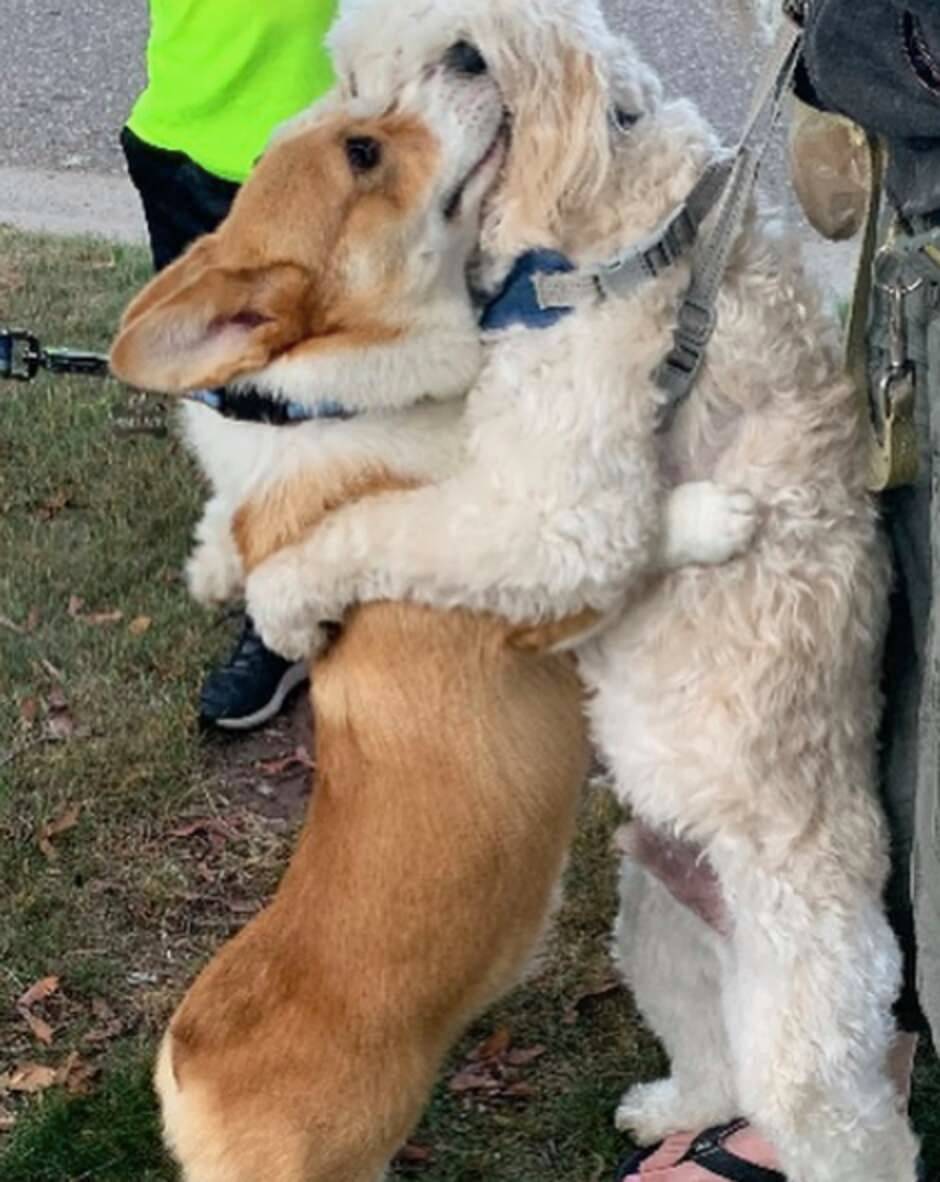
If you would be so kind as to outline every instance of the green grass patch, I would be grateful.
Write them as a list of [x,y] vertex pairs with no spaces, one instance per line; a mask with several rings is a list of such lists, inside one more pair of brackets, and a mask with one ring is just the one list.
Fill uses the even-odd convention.
[[[204,489],[177,441],[118,437],[110,420],[124,397],[116,384],[83,379],[44,378],[28,386],[0,385],[0,939],[0,1075],[24,1064],[56,1069],[60,1081],[31,1095],[0,1095],[0,1126],[15,1121],[0,1145],[0,1177],[5,1182],[169,1182],[176,1176],[161,1150],[149,1074],[156,1037],[193,971],[269,892],[287,858],[293,826],[251,794],[256,775],[244,741],[220,752],[197,733],[194,704],[200,677],[228,640],[224,626],[189,602],[178,576]],[[588,794],[555,938],[538,973],[464,1039],[453,1055],[414,1141],[433,1155],[410,1172],[431,1182],[607,1182],[626,1145],[610,1124],[614,1105],[625,1084],[662,1070],[662,1057],[622,992],[611,992],[607,946],[615,905],[611,832],[619,817],[608,795]],[[104,350],[127,300],[149,275],[144,252],[96,242],[28,236],[0,227],[0,324],[33,327],[47,343]],[[529,1065],[513,1070],[499,1094],[455,1093],[448,1085],[476,1043],[504,1027],[516,1048],[545,1048]],[[925,1055],[918,1074],[917,1118],[940,1172],[940,1072]],[[51,1045],[40,1042],[14,1004],[28,986],[51,975],[59,986],[32,1010],[52,1031]],[[221,844],[198,832],[183,836],[192,817],[223,817],[233,836]],[[274,732],[272,755],[291,740]]]

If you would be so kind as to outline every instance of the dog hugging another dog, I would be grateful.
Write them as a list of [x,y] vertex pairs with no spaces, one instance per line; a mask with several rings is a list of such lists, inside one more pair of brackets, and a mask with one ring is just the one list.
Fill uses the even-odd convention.
[[[755,207],[734,248],[706,366],[667,434],[655,431],[661,396],[650,375],[667,351],[689,268],[682,261],[629,294],[544,316],[514,298],[521,259],[536,269],[562,256],[581,269],[605,263],[644,237],[687,198],[718,145],[689,103],[663,101],[656,78],[607,27],[596,0],[346,0],[333,35],[338,91],[279,134],[219,229],[151,283],[127,311],[111,357],[116,373],[137,385],[183,394],[208,388],[278,405],[289,425],[234,422],[209,409],[190,417],[192,441],[214,489],[190,569],[191,586],[208,600],[243,592],[266,641],[289,656],[318,654],[324,620],[344,623],[313,677],[317,779],[306,827],[274,901],[210,961],[173,1016],[156,1068],[167,1139],[190,1182],[377,1182],[418,1118],[443,1055],[471,1018],[520,978],[547,925],[588,764],[588,723],[642,832],[695,843],[716,870],[729,915],[721,934],[694,916],[634,857],[624,867],[616,956],[647,1020],[668,1049],[671,1077],[626,1091],[616,1119],[642,1143],[743,1115],[773,1142],[789,1182],[913,1182],[917,1149],[886,1072],[900,959],[879,902],[888,859],[874,784],[878,657],[889,574],[865,484],[861,419],[814,292],[766,217]],[[485,311],[483,341],[467,277]]]

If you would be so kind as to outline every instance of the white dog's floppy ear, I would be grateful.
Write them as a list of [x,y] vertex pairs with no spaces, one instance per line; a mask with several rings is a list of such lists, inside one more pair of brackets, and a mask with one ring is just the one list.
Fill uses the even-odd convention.
[[211,240],[205,240],[154,280],[129,307],[110,355],[111,367],[117,377],[140,388],[176,392],[221,385],[239,375],[263,368],[271,359],[303,337],[305,300],[310,280],[302,269],[289,263],[239,270],[211,264]]
[[542,39],[551,44],[531,47],[532,52],[514,54],[507,46],[482,49],[505,95],[512,120],[512,145],[501,191],[498,223],[494,228],[496,241],[489,245],[498,251],[502,244],[541,246],[561,245],[556,237],[568,210],[592,205],[607,177],[611,162],[610,112],[612,99],[609,81],[592,55],[568,42],[556,31],[548,31]]

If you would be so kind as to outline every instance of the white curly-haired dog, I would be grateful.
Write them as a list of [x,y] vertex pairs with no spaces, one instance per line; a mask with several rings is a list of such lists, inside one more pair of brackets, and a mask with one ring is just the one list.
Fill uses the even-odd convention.
[[[519,621],[614,610],[660,537],[664,486],[703,477],[749,492],[763,507],[760,537],[745,557],[722,568],[671,572],[650,588],[632,584],[630,612],[579,649],[581,670],[593,692],[592,720],[622,798],[657,835],[693,841],[715,866],[729,910],[729,933],[721,936],[682,908],[643,867],[630,863],[624,876],[617,953],[642,1009],[670,1052],[671,1078],[627,1091],[617,1121],[643,1142],[744,1114],[774,1143],[790,1182],[903,1182],[914,1178],[916,1145],[886,1071],[900,958],[879,901],[888,861],[875,788],[877,669],[889,573],[865,479],[860,408],[839,367],[832,329],[813,288],[766,217],[756,209],[739,236],[719,299],[717,328],[699,381],[666,437],[655,438],[658,391],[650,375],[667,350],[689,267],[681,263],[626,297],[579,310],[542,331],[514,328],[495,340],[468,407],[470,431],[464,471],[436,487],[365,500],[334,515],[316,534],[258,568],[247,581],[248,604],[267,642],[291,656],[316,643],[317,624],[354,601],[399,598],[493,610]],[[449,59],[493,72],[513,122],[511,155],[482,229],[483,274],[503,274],[533,246],[562,251],[581,267],[609,260],[647,234],[687,196],[717,146],[713,134],[688,102],[662,102],[658,82],[626,42],[612,36],[595,0],[347,0],[332,41],[345,90],[380,98]]]

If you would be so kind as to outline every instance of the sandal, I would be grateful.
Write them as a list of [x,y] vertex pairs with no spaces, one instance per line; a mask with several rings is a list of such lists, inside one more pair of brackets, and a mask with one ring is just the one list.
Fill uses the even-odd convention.
[[[636,1152],[619,1166],[615,1182],[712,1182],[716,1179],[725,1179],[731,1182],[786,1182],[785,1176],[770,1164],[774,1158],[773,1150],[745,1120],[737,1119],[725,1125],[713,1127],[698,1135],[678,1133],[651,1147]],[[922,1158],[918,1163],[918,1182],[927,1182],[926,1166]]]
[[723,1125],[712,1127],[699,1134],[679,1133],[669,1137],[659,1144],[635,1153],[621,1165],[616,1175],[616,1182],[715,1182],[721,1178],[730,1182],[786,1182],[785,1176],[772,1165],[775,1159],[772,1149],[744,1119],[738,1119]]

